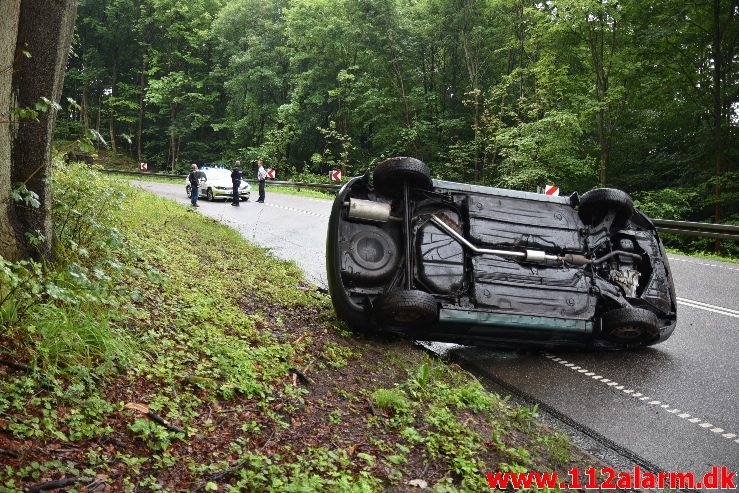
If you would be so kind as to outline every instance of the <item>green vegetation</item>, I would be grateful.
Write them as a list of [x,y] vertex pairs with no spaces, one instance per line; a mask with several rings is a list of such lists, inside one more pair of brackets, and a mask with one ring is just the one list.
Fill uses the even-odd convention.
[[689,256],[705,259],[732,263],[739,263],[739,258],[735,257],[722,255],[718,255],[713,253],[702,251],[684,251],[677,248],[667,248],[667,252],[675,254]]
[[105,178],[84,165],[56,165],[54,183],[57,200],[54,211],[58,249],[55,263],[3,262],[0,272],[0,309],[4,329],[0,336],[0,453],[3,457],[0,491],[14,492],[40,482],[68,478],[134,491],[184,490],[265,491],[380,491],[421,478],[438,492],[477,491],[485,487],[484,471],[515,467],[539,470],[592,463],[559,435],[535,423],[536,410],[510,405],[460,369],[428,357],[404,342],[373,341],[351,333],[334,318],[328,297],[306,285],[294,264],[274,260],[230,229],[181,206]]
[[[553,182],[565,193],[606,185],[624,189],[654,218],[739,222],[737,109],[739,105],[736,8],[729,0],[686,4],[680,1],[614,3],[591,0],[559,0],[544,3],[515,0],[476,0],[462,3],[445,0],[423,0],[412,3],[387,0],[193,0],[185,5],[174,0],[81,0],[75,42],[63,94],[79,103],[58,121],[57,136],[71,142],[93,128],[113,152],[149,162],[150,170],[185,170],[190,163],[251,162],[260,157],[284,179],[310,175],[326,181],[329,169],[343,169],[345,177],[361,173],[383,156],[412,155],[427,161],[438,178],[531,190]],[[674,246],[689,250],[716,250],[716,242],[694,243],[685,239]],[[723,242],[725,252],[737,254],[735,243]]]

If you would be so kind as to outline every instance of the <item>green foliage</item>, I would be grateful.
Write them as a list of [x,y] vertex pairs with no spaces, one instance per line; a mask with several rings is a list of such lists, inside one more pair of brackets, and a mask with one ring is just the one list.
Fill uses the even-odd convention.
[[686,189],[678,189],[666,188],[661,190],[650,192],[644,192],[633,194],[634,201],[634,205],[650,217],[665,219],[682,220],[689,220],[697,207],[700,207],[700,196],[697,191]]
[[[114,475],[124,488],[161,489],[160,482],[175,471],[190,473],[196,487],[232,491],[382,491],[406,478],[421,456],[442,469],[433,491],[471,491],[483,486],[482,470],[495,466],[482,462],[494,444],[494,457],[521,464],[543,452],[562,460],[568,452],[567,442],[556,437],[520,443],[520,436],[540,436],[532,409],[512,409],[463,372],[428,356],[407,369],[407,376],[391,388],[379,388],[356,374],[360,386],[323,394],[316,402],[317,388],[291,384],[290,368],[313,368],[310,377],[321,381],[359,369],[365,347],[331,319],[329,298],[295,286],[301,277],[294,264],[272,260],[261,249],[244,243],[238,233],[172,202],[107,181],[81,164],[55,168],[54,186],[68,188],[59,194],[64,203],[55,209],[61,234],[59,265],[2,262],[2,290],[20,309],[3,306],[8,329],[0,335],[3,357],[21,358],[31,371],[12,372],[0,380],[0,415],[15,440],[69,445],[84,452],[84,462],[42,461],[4,469],[5,485],[24,484],[40,477]],[[329,408],[316,430],[332,427],[338,434],[348,426],[366,441],[352,446],[313,447],[273,438],[287,433],[316,405]],[[285,310],[320,314],[320,329],[306,333],[303,342],[295,343],[294,324],[286,336]],[[407,349],[388,351],[388,370],[403,375]],[[141,406],[186,432],[188,437],[144,416]],[[243,292],[222,281],[238,276],[244,285],[259,288]],[[105,215],[96,208],[98,193],[106,194]],[[191,446],[208,442],[206,450],[191,451]],[[209,445],[210,436],[218,437],[219,447]],[[220,245],[217,249],[201,247],[201,242]],[[487,429],[498,430],[492,443]],[[323,339],[337,328],[336,338]],[[244,258],[255,268],[244,269]]]
[[[693,220],[730,218],[739,212],[739,194],[734,185],[739,159],[735,112],[739,99],[737,72],[731,65],[737,54],[737,23],[729,22],[733,12],[722,3],[686,5],[676,0],[616,4],[591,0],[564,0],[555,4],[492,0],[460,4],[446,0],[425,0],[409,3],[381,0],[196,0],[185,5],[172,0],[119,0],[103,3],[88,0],[80,2],[77,40],[65,82],[65,96],[71,102],[58,127],[58,134],[70,142],[92,130],[108,135],[116,152],[148,161],[151,169],[185,170],[189,163],[263,159],[284,178],[327,180],[328,169],[339,168],[347,174],[358,175],[377,160],[394,155],[413,155],[428,162],[438,178],[533,190],[551,182],[565,191],[584,191],[595,186],[613,186],[644,195],[639,199],[656,215],[690,215]],[[668,207],[669,190],[697,191],[706,200],[690,207]],[[720,60],[720,100],[713,100],[713,60]]]
[[381,409],[393,412],[399,412],[408,410],[410,406],[408,401],[402,392],[394,389],[377,389],[372,393],[371,398],[376,406]]

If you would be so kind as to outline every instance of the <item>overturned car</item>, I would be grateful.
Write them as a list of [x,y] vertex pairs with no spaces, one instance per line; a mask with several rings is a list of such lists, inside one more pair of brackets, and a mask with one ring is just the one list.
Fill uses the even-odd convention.
[[562,197],[433,180],[428,166],[415,158],[399,157],[382,161],[372,173],[351,179],[338,194],[331,211],[327,239],[327,275],[330,294],[336,313],[350,325],[363,330],[391,332],[412,339],[451,342],[467,345],[614,348],[629,348],[650,345],[666,340],[674,330],[676,319],[675,291],[664,248],[651,221],[634,207],[628,194],[616,189],[595,189],[584,194]]

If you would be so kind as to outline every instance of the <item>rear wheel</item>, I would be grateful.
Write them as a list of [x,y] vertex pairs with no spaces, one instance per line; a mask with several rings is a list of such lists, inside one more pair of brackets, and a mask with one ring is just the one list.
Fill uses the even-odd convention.
[[654,313],[648,310],[640,308],[620,308],[604,313],[601,318],[602,326],[602,337],[607,340],[616,343],[627,345],[635,345],[649,342],[657,338],[659,334],[659,319]]
[[208,188],[206,193],[206,197],[208,201],[214,201],[215,199],[213,192],[211,188]]
[[192,189],[190,185],[187,185],[186,188],[186,194],[188,198],[191,198],[192,194]]
[[438,309],[436,300],[433,295],[422,291],[414,290],[396,290],[388,293],[377,299],[374,306],[374,314],[380,322],[385,325],[405,327],[417,327],[422,325],[435,323],[438,317]]
[[392,196],[400,196],[403,192],[403,186],[405,182],[412,188],[425,190],[429,190],[433,188],[430,168],[423,162],[417,159],[409,157],[395,157],[384,160],[376,166],[373,177],[374,187],[381,193]]
[[628,194],[620,190],[607,188],[595,189],[585,193],[580,200],[578,212],[584,223],[593,226],[601,222],[606,215],[611,212],[615,215],[614,222],[616,225],[620,225],[627,221],[633,214],[634,211],[632,199]]

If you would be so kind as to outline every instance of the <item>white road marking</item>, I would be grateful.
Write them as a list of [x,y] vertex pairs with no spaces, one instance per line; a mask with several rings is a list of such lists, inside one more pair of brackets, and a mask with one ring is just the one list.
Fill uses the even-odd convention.
[[592,379],[597,380],[604,383],[610,387],[614,387],[628,396],[638,399],[648,405],[657,406],[666,412],[678,417],[709,431],[726,439],[732,439],[739,444],[739,439],[735,439],[737,437],[737,433],[724,433],[724,429],[702,419],[697,417],[691,417],[691,414],[682,412],[677,408],[673,408],[670,404],[664,403],[659,400],[653,399],[631,389],[624,389],[624,385],[620,385],[616,382],[590,372],[581,367],[560,359],[548,353],[543,353],[543,356],[553,361],[556,361],[568,368],[580,373],[584,370],[586,371],[585,376],[592,375]]
[[739,268],[728,267],[723,265],[713,264],[691,260],[679,258],[668,255],[668,259],[671,261],[677,261],[710,267],[714,267],[723,269],[731,271],[739,271]]
[[739,310],[735,310],[688,299],[677,297],[676,299],[678,303],[686,306],[724,315],[736,318],[739,318]]
[[328,218],[331,216],[327,215],[305,210],[292,207],[284,206],[279,205],[271,203],[264,203],[262,205],[276,208],[291,211],[323,218]]

